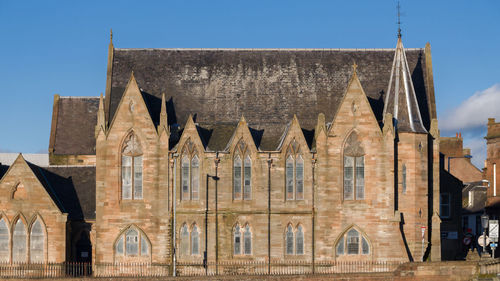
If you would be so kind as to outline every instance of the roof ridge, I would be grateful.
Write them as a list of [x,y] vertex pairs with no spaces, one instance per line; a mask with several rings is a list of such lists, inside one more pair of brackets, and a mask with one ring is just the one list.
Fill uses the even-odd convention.
[[[342,48],[115,48],[115,51],[123,51],[156,50],[160,50],[183,51],[394,51],[397,49],[395,48]],[[424,48],[405,48],[405,50],[410,51],[418,51],[426,49]]]

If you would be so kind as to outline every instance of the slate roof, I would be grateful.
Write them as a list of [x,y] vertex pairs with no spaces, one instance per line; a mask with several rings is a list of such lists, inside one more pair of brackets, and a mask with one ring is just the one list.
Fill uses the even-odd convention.
[[56,120],[52,122],[53,131],[55,125],[55,136],[50,136],[54,138],[54,154],[71,155],[95,155],[95,139],[94,132],[97,121],[97,116],[99,101],[99,97],[62,97],[58,100],[57,109],[53,108],[57,113]]
[[[215,150],[226,146],[231,135],[229,127],[236,123],[243,114],[249,125],[256,133],[260,150],[276,150],[287,123],[296,115],[302,127],[312,133],[319,113],[325,113],[326,122],[331,122],[345,91],[353,71],[352,64],[356,62],[358,76],[379,123],[383,118],[384,97],[388,86],[395,49],[342,50],[332,49],[291,50],[287,49],[259,49],[255,50],[237,49],[114,49],[112,67],[111,90],[107,97],[109,104],[108,120],[112,120],[132,71],[142,92],[154,122],[158,125],[162,92],[166,94],[169,124],[184,125],[190,113],[197,124],[213,133],[204,135],[208,149]],[[429,99],[426,86],[424,49],[405,49],[424,126],[429,130]]]
[[68,213],[68,219],[73,220],[95,220],[95,186],[96,182],[95,173],[95,166],[58,166],[40,167],[28,162],[29,166],[62,212]]

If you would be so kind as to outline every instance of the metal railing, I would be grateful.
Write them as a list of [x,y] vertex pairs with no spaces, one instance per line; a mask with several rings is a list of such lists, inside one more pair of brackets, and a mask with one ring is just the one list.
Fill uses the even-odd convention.
[[41,264],[33,263],[0,263],[0,278],[50,278],[82,277],[92,275],[92,267],[90,263],[66,262],[64,263],[39,263]]
[[[316,274],[335,274],[358,273],[391,272],[404,262],[396,261],[325,261],[317,262],[313,265],[310,261],[272,261],[269,265],[267,261],[230,260],[232,261],[222,261],[217,264],[213,262],[203,263],[193,263],[179,262],[176,266],[176,276],[250,275],[293,275]],[[42,278],[66,278],[90,276],[99,277],[163,277],[172,275],[172,269],[170,264],[137,263],[102,263],[92,265],[88,263],[68,262],[64,263],[22,264],[0,263],[0,278],[23,278],[27,279]]]

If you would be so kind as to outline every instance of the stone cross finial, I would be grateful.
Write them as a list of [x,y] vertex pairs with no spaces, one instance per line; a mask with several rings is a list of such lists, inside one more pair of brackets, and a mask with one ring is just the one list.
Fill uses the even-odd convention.
[[353,70],[353,73],[356,73],[357,71],[358,64],[357,66],[356,62],[354,62],[352,66]]

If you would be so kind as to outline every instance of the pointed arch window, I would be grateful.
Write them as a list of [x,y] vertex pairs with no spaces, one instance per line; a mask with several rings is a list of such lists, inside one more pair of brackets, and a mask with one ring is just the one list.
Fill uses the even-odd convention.
[[126,138],[122,148],[122,163],[121,167],[122,171],[121,173],[122,181],[122,199],[143,199],[143,181],[142,177],[143,171],[143,154],[141,145],[137,137],[134,133],[130,133]]
[[346,142],[344,149],[343,167],[344,189],[344,194],[343,196],[344,200],[361,200],[365,198],[365,193],[364,172],[365,168],[364,159],[364,151],[360,143],[356,132],[352,132],[349,136]]
[[180,250],[181,254],[186,255],[190,254],[189,253],[189,232],[188,228],[186,224],[184,224],[181,228],[181,245]]
[[240,140],[236,146],[234,151],[233,166],[233,200],[241,200],[242,198],[245,200],[251,200],[252,196],[252,163],[247,146],[243,140]]
[[233,254],[236,255],[240,255],[241,253],[241,233],[240,226],[238,225],[235,226],[233,237],[234,241],[233,243],[234,247]]
[[303,158],[301,154],[300,147],[295,139],[291,142],[287,152],[285,167],[285,178],[286,200],[300,200],[304,199],[304,162]]
[[115,254],[118,256],[127,256],[131,257],[146,256],[150,256],[150,250],[151,246],[149,241],[144,233],[137,228],[132,226],[122,232],[116,241],[115,247]]
[[303,255],[304,253],[304,236],[303,229],[302,225],[299,224],[294,231],[293,227],[290,223],[286,229],[285,239],[286,249],[286,255]]
[[7,224],[4,218],[1,218],[0,221],[0,262],[9,262],[9,247],[9,231],[7,225]]
[[184,147],[181,160],[181,200],[199,200],[200,173],[200,160],[194,147],[194,144],[188,139]]
[[198,227],[194,224],[191,233],[191,255],[199,255],[199,232]]
[[12,247],[12,256],[13,262],[18,263],[23,263],[27,261],[27,237],[26,228],[22,220],[18,219],[14,227]]
[[294,236],[293,229],[291,225],[288,225],[286,233],[286,254],[289,255],[293,255],[294,253]]
[[354,228],[351,228],[343,234],[338,241],[335,248],[337,256],[344,255],[365,255],[370,254],[370,246],[367,239],[361,232]]
[[244,239],[244,254],[247,255],[251,255],[252,251],[252,233],[250,229],[250,227],[248,224],[245,226]]
[[45,231],[42,223],[38,218],[32,226],[30,236],[30,263],[42,263],[45,261],[44,254],[45,246],[44,248],[45,242]]

